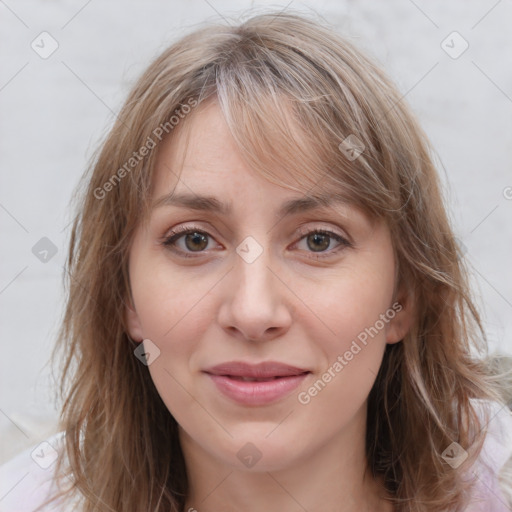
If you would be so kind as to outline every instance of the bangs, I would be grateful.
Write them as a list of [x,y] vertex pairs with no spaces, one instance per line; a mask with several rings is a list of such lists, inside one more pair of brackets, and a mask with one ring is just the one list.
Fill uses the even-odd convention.
[[[265,56],[265,48],[259,47],[253,52],[244,52],[244,61],[235,53],[216,70],[215,95],[233,137],[243,158],[249,167],[274,183],[308,195],[334,196],[364,212],[371,219],[382,217],[394,202],[378,171],[383,171],[381,156],[375,154],[374,136],[366,125],[357,121],[366,117],[355,115],[346,107],[357,104],[353,97],[344,103],[339,90],[334,91],[333,79],[297,54],[291,55],[300,62],[291,64],[278,55]],[[310,77],[306,82],[301,76]]]
[[[151,130],[165,123],[175,111],[192,99],[200,105],[170,133],[170,137],[180,136],[180,145],[187,145],[189,118],[200,113],[202,104],[214,101],[218,103],[241,156],[250,168],[275,184],[312,196],[332,196],[359,209],[371,220],[384,217],[392,224],[392,216],[399,217],[415,186],[415,172],[421,172],[422,163],[414,133],[418,130],[411,118],[403,109],[397,92],[371,61],[342,42],[334,49],[323,49],[323,41],[314,30],[308,38],[295,38],[291,28],[285,38],[270,24],[252,33],[250,23],[217,40],[219,33],[207,33],[212,42],[194,59],[194,63],[180,83],[171,73],[173,66],[167,63],[166,72],[152,75],[151,95],[145,90],[141,98],[153,98],[146,105]],[[138,176],[138,189],[146,206],[154,169],[152,157]]]

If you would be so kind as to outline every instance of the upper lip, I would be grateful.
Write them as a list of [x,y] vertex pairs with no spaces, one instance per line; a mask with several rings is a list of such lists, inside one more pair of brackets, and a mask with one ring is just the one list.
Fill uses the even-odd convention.
[[309,370],[274,361],[264,362],[257,364],[251,364],[239,361],[233,361],[219,364],[204,371],[209,374],[216,375],[243,377],[261,378],[276,377],[282,377],[298,375],[305,373],[309,373]]

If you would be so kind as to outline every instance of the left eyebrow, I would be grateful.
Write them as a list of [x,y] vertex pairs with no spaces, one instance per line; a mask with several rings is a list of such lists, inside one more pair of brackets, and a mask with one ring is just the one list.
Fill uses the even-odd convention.
[[[152,209],[164,206],[176,206],[199,211],[207,211],[224,215],[228,215],[232,213],[232,203],[223,203],[213,196],[201,195],[186,193],[172,193],[161,197],[154,202]],[[298,213],[331,206],[335,203],[347,204],[345,202],[331,195],[314,195],[312,196],[306,196],[284,202],[276,213],[276,217],[283,217],[292,215]]]

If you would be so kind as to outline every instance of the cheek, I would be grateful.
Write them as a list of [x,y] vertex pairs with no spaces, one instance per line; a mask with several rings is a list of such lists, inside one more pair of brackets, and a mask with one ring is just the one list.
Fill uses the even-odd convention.
[[[184,422],[194,408],[194,402],[187,390],[193,389],[193,377],[195,356],[199,351],[200,340],[204,337],[204,333],[212,323],[213,307],[209,294],[219,279],[205,272],[201,277],[184,270],[174,270],[165,258],[146,258],[133,259],[130,270],[133,297],[144,338],[152,341],[160,349],[160,354],[148,368],[159,394],[169,410],[180,423]],[[189,411],[185,417],[181,418],[180,411]]]
[[[344,424],[364,403],[372,387],[379,370],[386,345],[386,331],[394,315],[390,308],[393,290],[393,274],[386,271],[385,267],[368,265],[360,268],[351,268],[350,274],[338,275],[329,280],[330,285],[322,288],[322,292],[309,293],[309,300],[307,304],[316,314],[308,316],[310,338],[315,340],[323,355],[322,361],[323,365],[318,371],[317,379],[303,390],[299,403],[308,408],[315,416],[329,414],[336,424]],[[306,315],[302,321],[306,323]]]
[[206,274],[198,277],[196,273],[173,269],[164,256],[152,259],[148,257],[139,264],[135,263],[131,269],[132,291],[136,308],[143,332],[145,337],[151,339],[165,350],[172,347],[179,351],[191,341],[195,339],[194,332],[200,331],[203,325],[211,320],[211,314],[205,310],[208,303],[207,296],[210,290],[215,284],[215,278]]
[[[329,285],[311,295],[308,304],[317,315],[310,315],[311,320],[309,326],[311,339],[315,339],[324,356],[324,367],[320,368],[316,380],[303,389],[298,401],[307,410],[306,414],[316,417],[329,417],[335,425],[346,424],[364,404],[372,387],[379,370],[386,345],[386,331],[395,312],[390,310],[394,284],[394,276],[392,270],[392,261],[382,257],[366,264],[356,265],[329,280]],[[313,428],[323,429],[316,424]]]
[[342,425],[347,425],[365,403],[378,373],[386,345],[386,329],[389,324],[382,320],[380,315],[385,315],[392,295],[392,287],[380,288],[362,286],[360,281],[356,280],[352,282],[346,281],[341,285],[330,289],[334,296],[318,295],[318,311],[322,321],[316,320],[312,321],[309,326],[311,339],[314,339],[323,356],[322,363],[315,378],[300,390],[297,400],[304,416],[329,418],[329,428],[317,422],[310,423],[311,428],[317,432],[312,434],[320,436],[325,435],[326,428],[333,433]]
[[[313,287],[303,288],[300,292],[302,298],[306,296],[303,321],[308,323],[312,334],[316,331],[321,334],[331,358],[349,349],[352,341],[358,339],[364,342],[365,337],[379,342],[385,339],[385,334],[389,323],[379,319],[388,312],[391,305],[393,289],[393,275],[384,269],[380,273],[378,268],[374,270],[369,265],[359,269],[353,268],[348,271],[334,275],[320,287]],[[312,339],[319,338],[313,335]]]
[[210,309],[207,294],[212,285],[198,280],[182,280],[179,275],[173,276],[168,271],[160,276],[155,271],[151,280],[146,280],[141,286],[138,294],[134,291],[134,299],[139,299],[138,311],[144,336],[156,344],[160,351],[160,355],[148,368],[153,382],[162,400],[175,419],[186,429],[194,428],[188,423],[204,413],[192,397],[194,386],[195,356],[199,351],[200,340],[204,337],[204,332],[211,323],[212,313]]

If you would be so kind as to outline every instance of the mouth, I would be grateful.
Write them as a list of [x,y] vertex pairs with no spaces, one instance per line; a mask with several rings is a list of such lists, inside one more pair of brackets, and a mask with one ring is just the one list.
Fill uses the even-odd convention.
[[[287,378],[290,376],[276,376],[265,378],[260,378],[241,376],[227,375],[223,375],[223,377],[225,377],[229,378],[233,380],[238,380],[244,382],[266,382],[279,379]],[[303,372],[306,373],[308,372]]]
[[208,369],[204,372],[214,375],[220,375],[234,378],[249,379],[266,380],[299,375],[311,372],[304,368],[293,366],[283,363],[271,361],[257,364],[251,364],[240,361],[233,361],[219,364]]
[[310,370],[276,362],[266,362],[258,364],[249,364],[242,362],[232,362],[220,364],[204,371],[215,385],[217,390],[230,399],[240,404],[250,406],[259,406],[278,401],[293,391],[311,372]]

